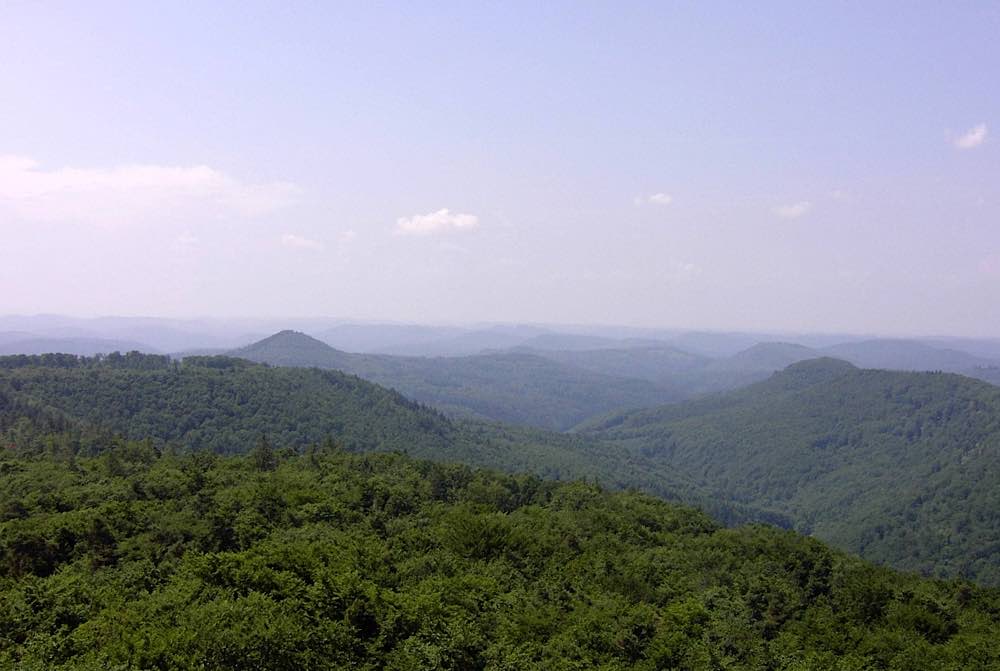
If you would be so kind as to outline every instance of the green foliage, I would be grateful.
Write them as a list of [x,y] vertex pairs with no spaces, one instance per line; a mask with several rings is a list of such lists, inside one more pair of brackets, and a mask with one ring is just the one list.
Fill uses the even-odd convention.
[[[219,457],[205,452],[178,456],[156,452],[148,443],[116,440],[94,457],[67,462],[46,451],[21,448],[0,452],[0,509],[18,512],[0,522],[0,668],[23,669],[721,669],[980,669],[1000,665],[1000,593],[966,584],[930,581],[870,566],[801,536],[764,527],[723,529],[699,513],[634,493],[610,493],[588,483],[556,483],[411,460],[399,454],[357,455],[313,445],[306,456],[292,456],[263,442],[250,457]],[[259,451],[267,449],[271,468],[261,469]]]
[[698,401],[614,416],[592,425],[587,434],[610,441],[620,450],[640,455],[666,469],[677,470],[729,500],[782,513],[794,520],[797,528],[871,560],[934,576],[962,576],[986,584],[1000,584],[1000,389],[959,375],[859,370],[843,362],[829,359],[802,362],[750,388]]
[[135,354],[97,358],[60,357],[54,365],[47,365],[43,357],[0,357],[0,398],[6,398],[12,417],[30,405],[53,416],[67,417],[81,426],[104,429],[131,438],[152,438],[160,445],[176,444],[195,450],[205,449],[220,453],[245,450],[263,434],[282,445],[303,445],[333,436],[349,449],[427,450],[453,440],[454,426],[438,413],[410,401],[397,393],[335,371],[272,368],[226,357],[196,357],[177,365],[165,357]]
[[45,422],[50,432],[73,429],[74,451],[94,455],[114,433],[135,439],[151,439],[158,449],[208,450],[220,453],[245,452],[265,435],[275,444],[298,448],[331,441],[350,451],[405,451],[414,456],[536,474],[555,479],[595,478],[612,488],[639,488],[669,499],[682,499],[697,504],[727,524],[756,519],[788,526],[782,517],[739,504],[720,502],[706,495],[689,479],[664,469],[656,470],[642,457],[611,451],[591,438],[478,422],[457,423],[392,391],[338,372],[312,369],[272,368],[229,357],[188,357],[181,366],[157,367],[161,357],[152,357],[152,365],[108,366],[105,359],[73,358],[73,365],[45,366],[40,358],[25,359],[19,367],[0,365],[0,429],[14,445],[32,446],[37,442],[30,431],[16,428],[19,421]]
[[[374,384],[330,370],[272,368],[226,357],[202,357],[179,365],[137,355],[125,362],[105,359],[18,359],[18,365],[0,357],[0,443],[45,451],[69,461],[79,454],[97,454],[117,433],[134,440],[149,439],[152,451],[207,450],[222,453],[249,451],[264,434],[272,444],[300,450],[325,441],[351,452],[404,451],[413,456],[534,474],[551,479],[588,479],[613,489],[637,489],[696,506],[726,524],[760,521],[797,529],[878,562],[938,577],[965,577],[990,586],[1000,584],[1000,488],[1000,390],[960,376],[861,371],[836,360],[803,362],[755,387],[690,403],[610,417],[580,434],[568,435],[480,422],[457,422]],[[284,458],[280,449],[254,456],[262,473],[273,470]],[[111,457],[104,467],[114,476],[120,467]]]

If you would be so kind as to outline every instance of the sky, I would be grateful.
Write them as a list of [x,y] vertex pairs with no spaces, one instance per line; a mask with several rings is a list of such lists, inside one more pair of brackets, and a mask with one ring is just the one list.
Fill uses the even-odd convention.
[[0,7],[0,314],[144,315],[178,317],[331,317],[428,323],[503,322],[620,324],[649,327],[1000,336],[1000,3],[462,2],[411,3],[245,2],[60,2],[5,0]]

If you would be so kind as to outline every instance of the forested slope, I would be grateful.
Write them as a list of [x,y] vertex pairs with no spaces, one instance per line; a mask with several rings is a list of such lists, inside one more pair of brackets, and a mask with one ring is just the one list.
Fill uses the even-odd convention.
[[308,448],[302,457],[260,446],[247,457],[218,457],[206,452],[180,456],[161,456],[146,444],[112,439],[95,458],[77,457],[65,435],[37,435],[29,444],[0,451],[0,667],[15,669],[545,669],[897,669],[934,671],[995,668],[1000,662],[1000,593],[961,583],[933,582],[876,568],[795,534],[764,527],[721,528],[700,513],[637,494],[609,494],[590,484],[561,484],[410,460],[398,455],[353,455],[334,449]]
[[874,560],[933,575],[962,575],[990,584],[1000,584],[1000,422],[1000,389],[959,375],[861,370],[837,360],[821,359],[798,363],[761,384],[703,400],[614,416],[591,425],[587,432],[667,467],[681,471],[720,495],[752,506],[778,510],[792,517],[798,528]]
[[166,357],[135,354],[100,359],[69,357],[0,357],[0,390],[56,409],[91,426],[133,438],[149,438],[188,449],[205,449],[222,453],[243,450],[265,435],[278,444],[294,446],[333,438],[350,449],[411,450],[418,453],[441,449],[456,442],[455,426],[437,412],[406,399],[398,393],[335,371],[271,368],[227,357],[192,357],[179,364]]
[[931,575],[965,576],[986,584],[997,584],[1000,554],[998,426],[1000,389],[959,376],[861,371],[835,359],[806,362],[751,388],[690,403],[616,416],[580,434],[561,434],[494,423],[457,421],[363,380],[332,371],[269,367],[226,357],[192,358],[179,365],[166,357],[135,355],[90,359],[71,357],[0,357],[0,430],[14,445],[21,442],[18,423],[3,418],[30,411],[54,431],[72,430],[81,452],[89,454],[111,435],[150,440],[156,449],[242,452],[264,440],[277,447],[299,449],[328,441],[352,451],[402,451],[414,456],[564,479],[585,478],[615,489],[636,489],[696,506],[729,525],[757,519],[811,533],[867,558]]
[[159,449],[207,450],[219,453],[241,453],[265,439],[273,445],[298,449],[314,443],[331,442],[352,451],[403,451],[419,457],[536,474],[557,479],[588,478],[615,488],[639,488],[662,497],[696,503],[727,524],[759,519],[786,526],[790,523],[782,515],[708,497],[689,479],[627,452],[609,451],[604,444],[593,438],[485,422],[457,422],[380,386],[336,371],[265,366],[230,357],[190,357],[180,364],[164,356],[133,354],[88,359],[69,355],[20,356],[0,358],[0,428],[18,443],[17,415],[29,410],[57,429],[72,427],[86,453],[109,434],[149,440]]

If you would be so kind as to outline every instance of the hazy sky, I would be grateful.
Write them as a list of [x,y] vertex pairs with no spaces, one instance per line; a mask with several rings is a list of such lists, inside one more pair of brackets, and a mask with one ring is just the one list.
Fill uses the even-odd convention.
[[62,312],[83,315],[329,316],[417,321],[512,321],[602,323],[681,327],[1000,335],[1000,2],[632,3],[27,2],[4,0],[0,10],[0,313]]

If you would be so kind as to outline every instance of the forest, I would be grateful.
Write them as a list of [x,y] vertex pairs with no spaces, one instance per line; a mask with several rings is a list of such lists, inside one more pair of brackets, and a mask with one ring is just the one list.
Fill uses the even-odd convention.
[[220,456],[206,450],[177,454],[161,451],[150,442],[113,438],[80,455],[72,432],[51,433],[41,418],[21,418],[22,441],[0,450],[0,667],[22,669],[769,669],[985,669],[1000,664],[1000,592],[959,581],[935,581],[876,567],[803,536],[766,526],[722,527],[700,512],[634,492],[613,493],[586,481],[563,483],[411,459],[401,454],[356,454],[332,442],[292,449],[259,437],[243,456]]
[[94,456],[111,437],[151,441],[156,450],[177,453],[204,450],[219,454],[243,454],[264,435],[275,445],[301,450],[308,445],[332,442],[352,452],[399,451],[414,457],[566,480],[588,480],[613,490],[640,490],[666,500],[695,506],[727,526],[759,521],[811,535],[872,561],[933,577],[962,577],[984,585],[1000,585],[1000,494],[993,485],[1000,476],[1000,389],[959,375],[861,370],[835,359],[808,360],[751,387],[684,403],[606,416],[568,434],[488,422],[456,419],[359,378],[332,370],[272,367],[230,357],[187,357],[182,363],[164,356],[134,354],[87,358],[64,355],[0,357],[0,430],[13,445],[23,442],[25,412],[43,418],[54,431],[71,431],[79,453]]
[[456,420],[374,384],[334,370],[271,367],[225,356],[187,357],[181,363],[164,356],[133,354],[98,357],[55,355],[0,357],[0,427],[7,426],[16,443],[19,429],[11,415],[4,421],[4,407],[39,408],[62,418],[62,425],[73,427],[84,451],[98,449],[93,441],[113,435],[152,440],[158,448],[176,450],[207,450],[221,454],[242,453],[264,433],[275,443],[293,447],[332,440],[353,451],[402,451],[418,457],[534,474],[553,479],[597,479],[613,488],[639,488],[665,498],[694,503],[728,524],[757,519],[789,527],[792,522],[776,513],[721,500],[671,469],[656,468],[649,460],[626,451],[608,450],[606,444],[594,438],[483,421]]
[[584,433],[683,473],[731,500],[780,512],[794,520],[794,527],[864,557],[928,575],[963,576],[987,584],[1000,585],[1000,445],[1000,388],[955,374],[863,370],[830,358],[797,363],[766,381],[738,391],[687,403],[614,415],[595,422]]

